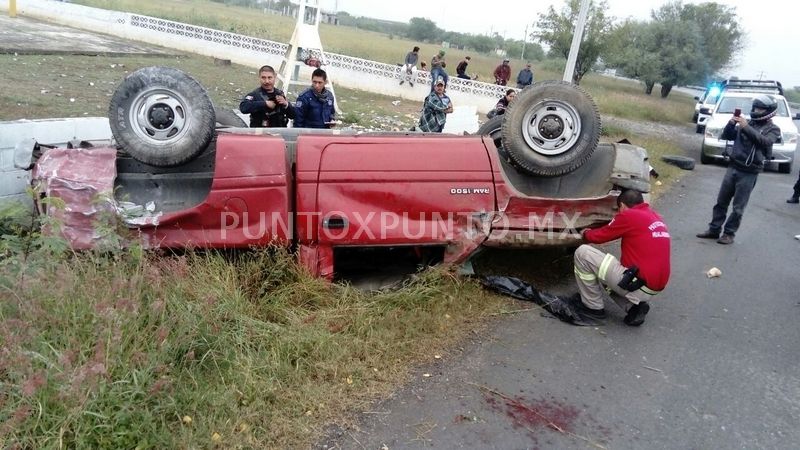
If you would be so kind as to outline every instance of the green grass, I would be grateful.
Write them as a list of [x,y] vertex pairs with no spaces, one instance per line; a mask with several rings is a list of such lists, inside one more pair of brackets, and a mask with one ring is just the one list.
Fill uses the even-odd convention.
[[[254,69],[238,65],[224,66],[214,65],[211,58],[196,55],[166,56],[130,56],[120,57],[104,56],[0,55],[0,120],[33,119],[59,117],[106,116],[111,95],[125,76],[139,68],[154,65],[172,66],[185,71],[200,81],[207,89],[217,107],[236,109],[242,97],[259,84]],[[346,122],[370,128],[407,130],[418,119],[421,102],[402,101],[400,105],[391,104],[396,98],[336,87],[337,100],[345,113]]]
[[133,250],[125,253],[64,256],[26,255],[25,261],[8,262],[23,255],[6,253],[0,272],[0,381],[0,443],[5,448],[306,448],[328,423],[382,395],[407,376],[407,367],[445,352],[448,344],[476,326],[470,323],[501,309],[506,300],[490,296],[473,282],[465,282],[440,269],[424,273],[399,291],[364,293],[344,285],[331,285],[306,275],[282,249],[268,249],[227,257],[214,253],[156,257]]

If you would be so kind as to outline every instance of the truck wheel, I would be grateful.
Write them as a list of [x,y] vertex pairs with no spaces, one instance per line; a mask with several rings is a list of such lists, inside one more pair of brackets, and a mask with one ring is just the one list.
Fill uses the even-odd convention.
[[214,108],[206,91],[199,82],[180,70],[166,67],[147,67],[138,70],[127,76],[114,92],[109,108],[110,127],[115,138],[124,150],[137,160],[143,163],[160,167],[176,166],[191,160],[205,149],[214,136],[215,122]]
[[779,163],[778,166],[778,172],[786,174],[791,173],[792,166],[792,162],[787,162],[789,163]]
[[713,163],[714,159],[706,155],[704,151],[702,149],[700,155],[700,160],[701,164],[705,164],[704,165]]
[[661,160],[667,163],[678,167],[684,170],[693,170],[695,166],[695,161],[693,158],[677,155],[665,155],[661,157]]
[[239,116],[233,111],[229,109],[221,109],[214,106],[215,117],[216,123],[218,127],[226,127],[247,128],[248,126],[246,122]]
[[502,134],[502,128],[504,116],[500,114],[499,116],[495,116],[482,125],[477,132],[478,135],[488,135],[493,141],[501,157],[507,161],[511,161],[507,151],[503,147],[501,136]]
[[543,81],[521,91],[510,104],[506,112],[501,134],[503,146],[519,169],[531,175],[550,177],[562,175],[575,170],[589,159],[597,146],[600,134],[600,118],[598,110],[591,97],[580,88],[570,83],[559,81]]

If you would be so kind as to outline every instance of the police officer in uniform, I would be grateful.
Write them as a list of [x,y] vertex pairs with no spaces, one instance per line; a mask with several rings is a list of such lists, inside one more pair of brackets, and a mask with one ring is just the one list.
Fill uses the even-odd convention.
[[250,115],[250,128],[267,127],[277,127],[286,128],[289,119],[294,119],[296,114],[293,105],[289,103],[282,91],[274,87],[275,79],[275,72],[272,66],[264,65],[259,70],[260,87],[246,95],[242,100],[239,108],[242,113]]
[[335,121],[335,100],[331,91],[324,88],[327,82],[327,75],[325,71],[321,69],[315,69],[312,75],[312,86],[299,95],[295,104],[296,116],[294,122],[294,128],[329,128],[333,126]]

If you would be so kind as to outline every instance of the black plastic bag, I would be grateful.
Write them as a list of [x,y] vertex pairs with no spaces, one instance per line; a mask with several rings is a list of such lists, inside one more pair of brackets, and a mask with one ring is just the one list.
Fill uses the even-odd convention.
[[578,326],[593,326],[600,325],[603,323],[581,314],[575,302],[581,300],[568,297],[558,296],[545,292],[540,291],[526,282],[514,277],[496,276],[487,276],[481,281],[484,287],[520,300],[531,301],[542,307],[560,320]]

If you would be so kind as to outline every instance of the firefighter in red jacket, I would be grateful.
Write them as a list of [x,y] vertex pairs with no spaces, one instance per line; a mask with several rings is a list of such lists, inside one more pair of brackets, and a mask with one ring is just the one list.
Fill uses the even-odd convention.
[[621,298],[611,297],[627,314],[623,321],[630,326],[641,326],[650,308],[648,301],[666,287],[670,273],[670,236],[666,225],[660,216],[644,202],[641,193],[633,190],[624,190],[616,200],[620,211],[609,224],[600,228],[583,230],[582,235],[585,242],[599,244],[621,239],[621,261],[612,255],[605,253],[590,245],[580,245],[574,256],[574,269],[581,302],[575,302],[583,315],[596,319],[605,318],[604,299],[604,284]]

